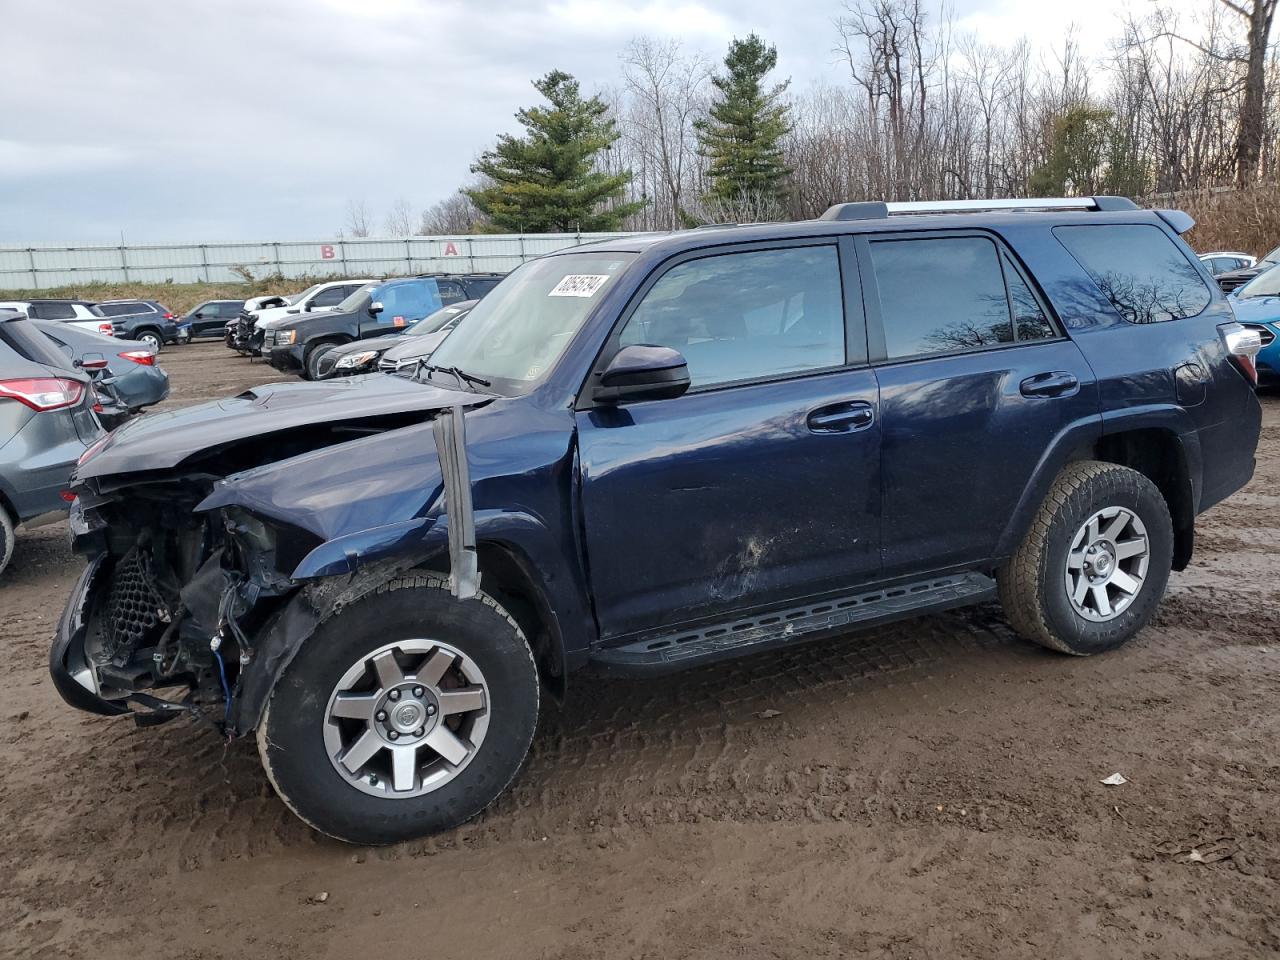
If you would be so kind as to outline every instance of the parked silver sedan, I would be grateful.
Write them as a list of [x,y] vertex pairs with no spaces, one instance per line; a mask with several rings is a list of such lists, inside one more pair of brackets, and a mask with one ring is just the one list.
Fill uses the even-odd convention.
[[83,366],[87,358],[99,356],[106,361],[105,376],[94,384],[103,406],[99,416],[107,427],[111,428],[144,408],[166,399],[169,393],[168,375],[158,363],[155,349],[138,342],[121,340],[47,321],[31,320],[32,324],[47,337],[73,362],[78,361]]

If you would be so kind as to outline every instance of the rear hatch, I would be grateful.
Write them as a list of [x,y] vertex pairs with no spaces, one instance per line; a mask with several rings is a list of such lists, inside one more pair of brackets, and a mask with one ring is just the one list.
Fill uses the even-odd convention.
[[[36,377],[47,376],[80,383],[82,387],[80,399],[74,406],[66,410],[81,441],[88,445],[102,435],[103,430],[92,409],[96,399],[88,374],[74,366],[74,362],[25,317],[0,322],[0,340],[23,361],[22,368],[12,371],[0,371],[0,379],[12,377]],[[48,411],[56,415],[63,411]]]

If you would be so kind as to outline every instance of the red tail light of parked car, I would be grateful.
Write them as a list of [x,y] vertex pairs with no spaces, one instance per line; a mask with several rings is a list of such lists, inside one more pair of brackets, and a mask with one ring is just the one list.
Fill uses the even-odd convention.
[[17,379],[0,380],[0,398],[14,399],[38,412],[45,412],[75,406],[83,398],[84,384],[74,380],[59,378],[22,378]]
[[149,352],[144,350],[134,350],[120,353],[118,357],[143,365],[150,366],[154,366],[155,362],[155,354]]

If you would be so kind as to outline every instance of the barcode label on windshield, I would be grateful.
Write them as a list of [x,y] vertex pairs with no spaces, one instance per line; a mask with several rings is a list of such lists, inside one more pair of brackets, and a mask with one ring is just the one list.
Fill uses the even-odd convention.
[[555,297],[569,297],[590,298],[598,291],[609,278],[609,275],[567,275],[547,295]]

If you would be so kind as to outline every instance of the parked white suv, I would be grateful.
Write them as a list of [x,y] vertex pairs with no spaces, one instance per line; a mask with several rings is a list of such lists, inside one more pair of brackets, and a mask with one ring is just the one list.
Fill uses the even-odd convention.
[[89,301],[65,299],[38,299],[21,301],[0,301],[0,310],[11,310],[25,313],[29,318],[70,323],[72,326],[106,336],[113,336],[113,328],[111,320],[95,305]]

